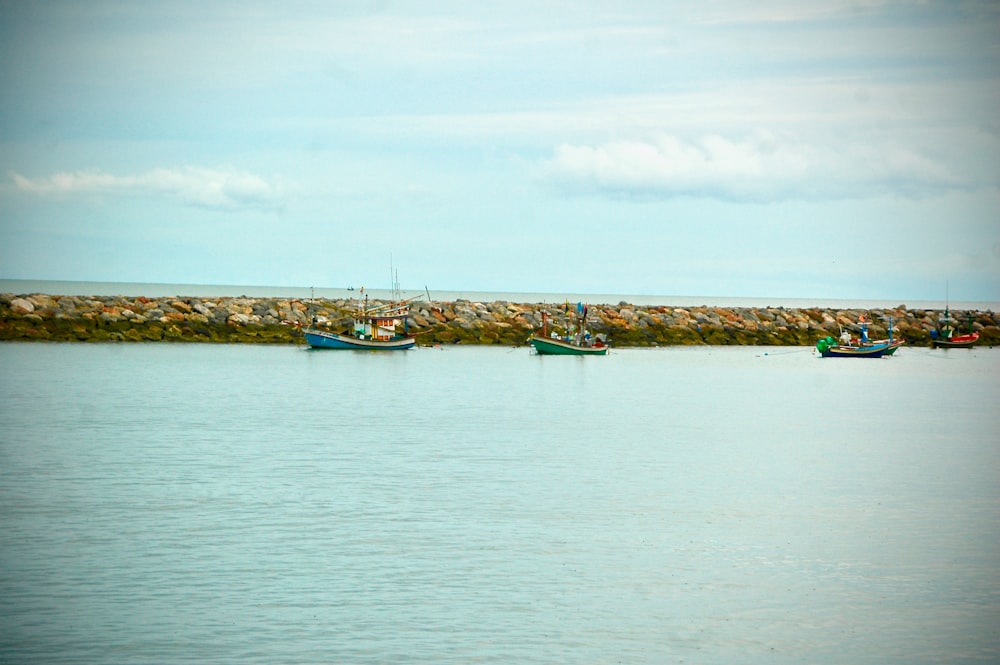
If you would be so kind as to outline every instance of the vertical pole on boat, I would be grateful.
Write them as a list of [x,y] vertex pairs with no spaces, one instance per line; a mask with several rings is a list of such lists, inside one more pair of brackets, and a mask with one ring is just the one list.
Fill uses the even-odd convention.
[[[950,330],[950,314],[949,310],[950,306],[949,291],[949,283],[946,279],[946,306],[944,316],[946,330]],[[952,336],[950,334],[946,334],[946,337],[950,338]]]

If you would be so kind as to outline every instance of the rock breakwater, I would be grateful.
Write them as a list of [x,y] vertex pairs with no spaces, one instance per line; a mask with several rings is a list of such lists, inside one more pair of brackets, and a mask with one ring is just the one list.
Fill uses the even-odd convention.
[[[337,300],[228,297],[210,298],[177,297],[158,298],[110,296],[71,296],[0,293],[0,340],[97,341],[171,341],[233,343],[305,344],[300,330],[315,317],[346,325],[357,306],[357,300]],[[854,330],[862,313],[873,323],[872,336],[884,336],[890,317],[897,335],[912,345],[928,345],[943,311],[928,309],[909,309],[904,305],[887,309],[753,308],[638,306],[623,302],[616,306],[590,305],[587,329],[619,348],[679,345],[752,345],[795,346],[812,345],[821,337],[839,334],[841,327]],[[449,302],[413,302],[407,325],[420,345],[449,344],[525,345],[531,333],[541,330],[544,314],[551,330],[562,332],[573,317],[563,304],[459,301]],[[1000,314],[976,310],[953,313],[963,326],[979,332],[981,345],[1000,343]]]

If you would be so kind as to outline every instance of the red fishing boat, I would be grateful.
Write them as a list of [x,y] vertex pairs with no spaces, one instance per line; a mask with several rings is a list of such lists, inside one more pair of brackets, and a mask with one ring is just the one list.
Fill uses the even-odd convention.
[[937,348],[970,348],[979,340],[979,333],[971,330],[971,316],[970,319],[969,332],[965,334],[958,334],[957,320],[951,316],[947,305],[944,314],[944,315],[939,321],[939,329],[931,332],[931,337],[932,345]]

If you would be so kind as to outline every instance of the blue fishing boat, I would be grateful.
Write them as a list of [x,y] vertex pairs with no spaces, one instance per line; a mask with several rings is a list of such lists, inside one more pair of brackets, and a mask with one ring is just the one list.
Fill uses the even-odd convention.
[[815,347],[823,358],[834,357],[879,358],[893,355],[898,348],[904,345],[904,341],[900,339],[894,339],[891,318],[889,322],[888,339],[870,340],[868,336],[868,329],[869,323],[865,314],[859,316],[860,334],[858,338],[853,338],[850,331],[842,329],[839,341],[830,336],[820,340]]
[[409,315],[409,303],[418,297],[371,306],[367,294],[359,303],[358,311],[353,318],[353,326],[339,332],[334,331],[324,326],[324,324],[314,317],[312,325],[303,330],[306,341],[312,348],[319,349],[352,350],[405,350],[415,347],[415,338],[408,334],[407,319]]

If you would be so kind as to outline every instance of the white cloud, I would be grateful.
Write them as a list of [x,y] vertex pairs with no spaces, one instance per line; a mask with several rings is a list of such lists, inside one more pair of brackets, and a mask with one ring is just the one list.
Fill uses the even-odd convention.
[[162,168],[135,175],[117,175],[95,170],[56,173],[47,177],[29,178],[13,172],[11,176],[18,190],[42,196],[51,195],[60,196],[89,193],[132,195],[156,195],[172,197],[188,205],[220,209],[239,209],[252,208],[275,209],[283,206],[292,188],[280,178],[268,179],[252,173],[228,168],[217,169],[188,166],[174,169]]
[[618,140],[595,145],[562,144],[539,170],[543,179],[568,190],[655,199],[688,196],[744,201],[768,201],[794,199],[839,199],[891,194],[907,196],[917,193],[926,195],[963,186],[959,178],[941,164],[912,149],[895,146],[848,145],[832,146],[809,144],[760,129],[738,140],[715,134],[692,140],[664,133],[648,140]]

